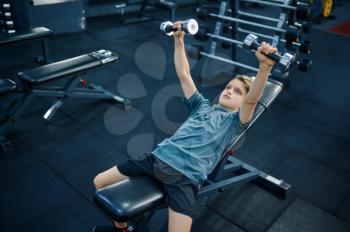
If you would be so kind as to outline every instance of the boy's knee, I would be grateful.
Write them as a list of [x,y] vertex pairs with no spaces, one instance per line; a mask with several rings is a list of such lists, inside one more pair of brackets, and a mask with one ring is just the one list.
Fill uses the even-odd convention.
[[125,176],[120,173],[116,167],[114,167],[100,173],[94,177],[93,182],[96,189],[97,190],[104,187],[120,181],[126,178],[126,176]]
[[97,174],[99,175],[96,175],[93,181],[96,191],[97,190],[103,187],[103,184],[101,174]]

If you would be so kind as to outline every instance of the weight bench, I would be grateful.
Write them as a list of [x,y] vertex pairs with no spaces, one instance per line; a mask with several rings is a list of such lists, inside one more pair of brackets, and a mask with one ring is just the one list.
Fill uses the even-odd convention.
[[[140,6],[136,19],[131,19],[125,20],[122,22],[127,23],[132,23],[149,20],[153,19],[160,20],[168,20],[174,22],[176,13],[177,5],[176,3],[168,0],[161,0],[149,1],[151,0],[134,1],[134,2],[126,0],[125,2],[120,3],[116,5],[115,6],[116,9],[120,9],[122,15],[124,12],[125,7],[132,6],[136,6],[134,5]],[[157,16],[153,14],[150,14],[146,13],[146,11],[147,7],[151,7],[156,9],[160,9],[167,10],[169,13],[169,17],[165,19],[162,17]]]
[[153,2],[148,0],[144,0],[142,4],[140,9],[139,14],[140,15],[156,19],[160,20],[164,20],[164,18],[158,17],[157,16],[145,13],[144,11],[147,6],[151,6],[169,11],[169,18],[166,20],[170,20],[172,22],[176,21],[175,20],[176,11],[177,7],[177,4],[174,2],[166,0],[157,0]]
[[[4,123],[0,128],[0,137],[3,137],[8,128],[17,120],[35,96],[40,96],[55,97],[56,100],[43,116],[45,120],[49,121],[67,98],[87,98],[111,100],[117,103],[122,103],[125,110],[131,109],[130,101],[114,94],[93,83],[89,84],[84,80],[77,78],[84,75],[86,71],[114,62],[119,60],[119,55],[107,50],[101,50],[90,53],[39,67],[18,73],[18,78],[23,84],[22,97],[6,111],[9,116],[7,116]],[[4,93],[11,93],[15,87],[11,81],[2,79],[1,84]],[[62,86],[44,85],[60,79],[65,82]]]
[[[280,82],[273,80],[269,80],[266,85],[263,95],[257,106],[251,122],[247,129],[226,149],[219,163],[208,177],[197,193],[198,199],[205,199],[211,194],[215,192],[222,192],[226,189],[248,181],[251,181],[272,192],[281,198],[285,198],[287,193],[291,186],[284,181],[271,176],[231,156],[235,147],[246,132],[272,103],[281,91],[283,86]],[[166,207],[165,201],[166,197],[158,182],[145,176],[131,178],[103,188],[95,192],[94,197],[95,204],[111,219],[118,222],[134,221],[138,224],[143,223],[143,228],[146,228],[149,220],[157,209]],[[148,212],[147,218],[142,216]]]
[[38,63],[45,64],[49,63],[49,55],[47,41],[48,37],[52,35],[53,33],[50,29],[43,27],[38,27],[32,29],[19,31],[11,34],[3,33],[0,34],[0,46],[5,45],[7,45],[17,43],[31,42],[33,41],[40,40],[41,42],[42,53],[42,57],[37,57],[36,59]]

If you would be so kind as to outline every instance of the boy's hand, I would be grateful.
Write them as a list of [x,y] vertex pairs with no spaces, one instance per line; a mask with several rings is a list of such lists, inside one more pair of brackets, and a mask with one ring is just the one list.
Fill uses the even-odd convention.
[[262,42],[260,46],[257,50],[255,54],[260,63],[260,65],[263,65],[267,67],[268,68],[272,68],[272,67],[275,63],[275,61],[271,59],[264,55],[265,54],[274,53],[278,52],[277,48],[272,47],[269,43],[263,42]]
[[185,34],[182,30],[182,25],[181,27],[182,21],[178,21],[173,24],[173,28],[175,28],[178,30],[174,32],[173,35],[175,39],[178,39],[183,40]]

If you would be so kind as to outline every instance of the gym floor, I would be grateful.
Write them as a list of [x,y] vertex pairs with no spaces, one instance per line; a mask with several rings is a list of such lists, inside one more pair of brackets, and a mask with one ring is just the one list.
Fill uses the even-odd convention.
[[[117,52],[121,57],[120,61],[88,72],[85,78],[90,82],[97,83],[131,100],[133,109],[127,112],[105,101],[68,99],[49,124],[43,121],[42,116],[54,100],[49,98],[36,98],[24,115],[16,122],[10,134],[14,147],[14,151],[0,154],[0,230],[8,232],[40,231],[73,232],[91,231],[93,226],[110,223],[91,201],[94,191],[92,180],[96,174],[134,155],[149,151],[164,138],[170,136],[189,114],[180,97],[171,98],[163,110],[153,106],[156,99],[168,98],[176,94],[178,82],[173,63],[173,40],[159,33],[159,22],[151,21],[135,24],[117,24],[115,16],[88,21],[88,31],[80,33],[55,36],[49,41],[51,59],[57,61],[104,48]],[[253,232],[298,231],[333,232],[350,231],[350,96],[349,85],[350,36],[328,32],[330,26],[325,22],[315,28],[309,37],[313,44],[312,60],[313,64],[311,71],[303,73],[293,69],[290,83],[269,109],[247,134],[237,152],[238,158],[276,177],[283,179],[293,186],[285,201],[250,183],[211,196],[208,203],[195,220],[192,231],[246,231]],[[17,72],[34,67],[33,54],[40,50],[39,44],[34,43],[1,48],[1,77],[14,79]],[[201,85],[199,77],[207,74],[215,64],[204,61],[191,61],[192,75],[200,91],[210,100],[215,100],[224,84]],[[339,18],[347,20],[350,4],[346,4],[333,13]],[[165,218],[165,210],[157,213],[150,225],[151,231],[157,231],[157,222]],[[192,16],[192,8],[180,8],[177,13],[182,20]],[[164,110],[171,124],[167,124],[156,118],[157,112]],[[10,100],[2,96],[1,102]],[[191,42],[192,38],[186,38],[186,43]]]

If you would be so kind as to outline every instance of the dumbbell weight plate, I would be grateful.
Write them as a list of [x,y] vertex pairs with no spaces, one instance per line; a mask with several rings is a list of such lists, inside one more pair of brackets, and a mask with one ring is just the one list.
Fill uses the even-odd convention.
[[270,78],[271,78],[280,82],[284,84],[284,85],[286,84],[286,80],[288,80],[289,74],[288,70],[287,72],[282,72],[278,70],[273,70],[273,71],[270,76]]
[[310,4],[302,3],[303,2],[298,2],[296,6],[297,9],[296,10],[295,15],[296,13],[296,18],[298,19],[305,20],[309,20],[310,18],[311,12],[311,8]]
[[327,18],[328,17],[329,17],[333,9],[334,4],[333,0],[323,0],[323,6],[322,15]]
[[312,46],[310,41],[302,41],[299,49],[300,52],[306,54],[310,54],[312,50]]
[[312,16],[315,17],[319,16],[322,12],[323,6],[323,0],[311,0],[312,6]]
[[189,57],[193,59],[198,60],[202,57],[201,56],[200,51],[201,53],[204,49],[203,46],[196,44],[191,44],[186,47],[186,52]]
[[198,32],[194,35],[194,38],[200,41],[206,41],[210,38],[206,35],[208,33],[208,29],[207,27],[199,26]]
[[301,28],[303,33],[310,33],[312,29],[312,22],[308,21],[301,21],[303,22],[298,22],[294,23],[293,27],[294,26],[298,28]]
[[286,30],[285,36],[285,40],[290,43],[291,42],[298,42],[301,34],[300,28],[295,27],[291,26],[289,26]]
[[224,24],[222,30],[223,33],[230,33],[231,32],[233,28],[232,25],[228,24]]
[[304,72],[306,72],[310,70],[312,65],[312,61],[307,59],[304,59],[304,58],[300,60],[298,65],[298,69]]
[[308,21],[303,21],[302,24],[302,29],[304,33],[310,33],[312,29],[312,22]]
[[199,7],[198,9],[197,7],[197,17],[200,19],[205,20],[207,19],[209,15],[209,11],[208,9]]
[[232,43],[225,41],[224,40],[221,44],[221,47],[225,49],[230,49],[232,47]]

